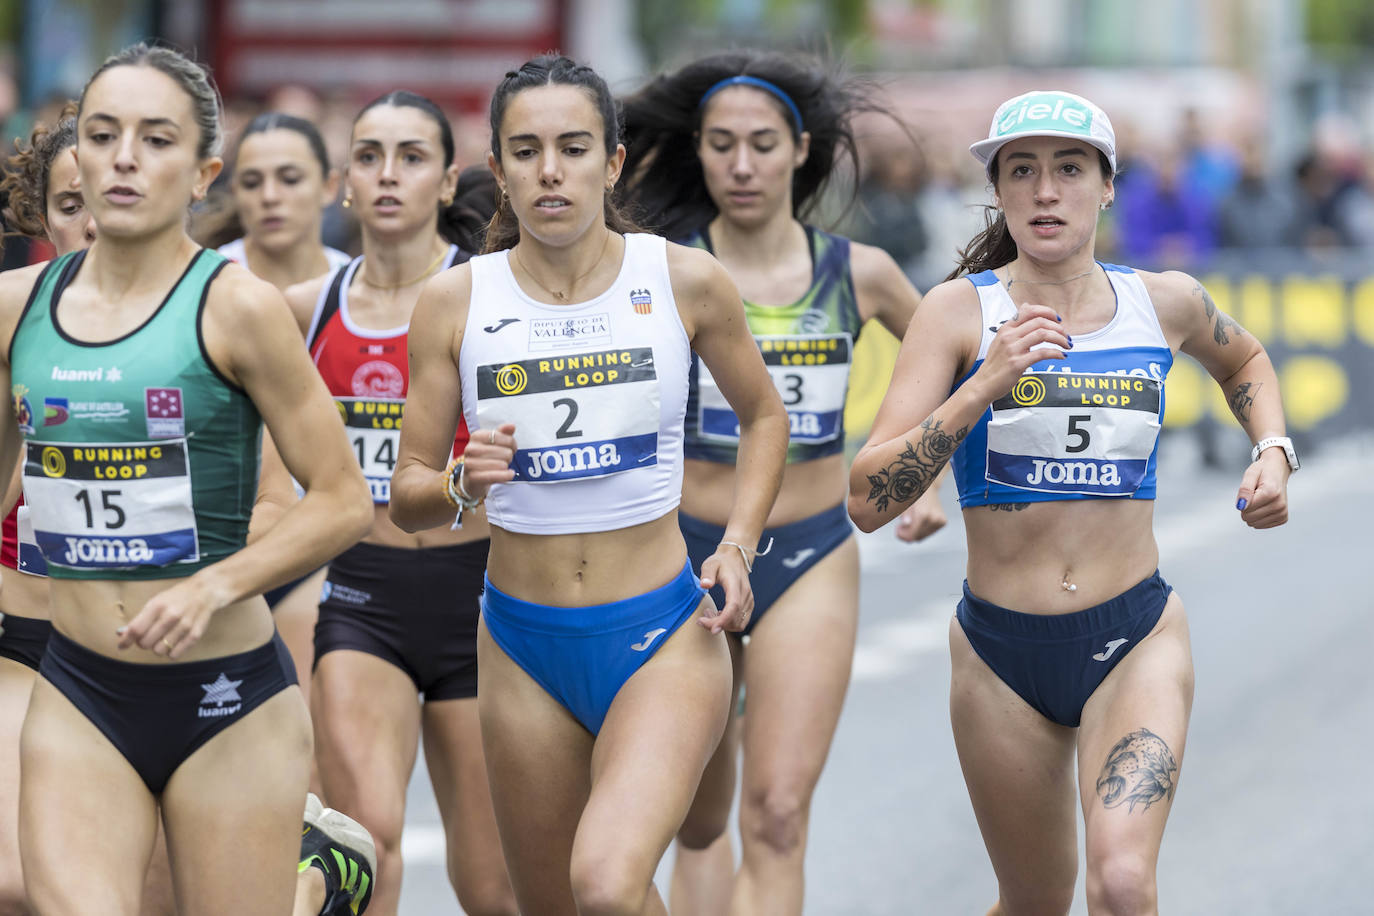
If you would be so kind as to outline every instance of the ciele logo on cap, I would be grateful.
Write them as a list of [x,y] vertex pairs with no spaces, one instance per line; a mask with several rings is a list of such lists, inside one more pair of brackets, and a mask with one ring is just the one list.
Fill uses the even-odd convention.
[[1086,136],[1091,134],[1093,111],[1082,103],[1058,93],[1048,92],[1025,96],[1012,107],[1001,114],[996,123],[995,135],[1000,137],[1026,130],[1042,131],[1051,130]]

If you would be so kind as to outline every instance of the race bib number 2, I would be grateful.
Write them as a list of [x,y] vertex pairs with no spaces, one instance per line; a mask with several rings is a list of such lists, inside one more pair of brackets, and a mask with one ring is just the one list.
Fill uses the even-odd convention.
[[518,448],[512,465],[516,481],[549,482],[598,477],[657,465],[660,397],[652,347],[631,347],[499,364],[485,364],[477,366],[477,416],[480,429],[493,429],[504,423],[515,423]]
[[23,485],[36,544],[49,565],[82,569],[125,568],[196,562],[200,559],[185,438],[145,443],[81,444],[27,442],[23,473]]

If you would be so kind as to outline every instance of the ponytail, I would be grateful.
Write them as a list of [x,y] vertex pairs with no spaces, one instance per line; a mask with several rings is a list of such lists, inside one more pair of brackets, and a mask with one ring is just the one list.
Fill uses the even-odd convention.
[[998,268],[1014,261],[1018,254],[1018,249],[1009,231],[1004,213],[994,206],[985,205],[985,227],[958,253],[958,263],[952,272],[944,278],[946,281]]

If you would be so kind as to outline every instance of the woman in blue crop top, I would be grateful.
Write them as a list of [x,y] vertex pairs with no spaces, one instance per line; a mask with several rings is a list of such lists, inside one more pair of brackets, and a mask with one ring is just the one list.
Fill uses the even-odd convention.
[[994,914],[1068,911],[1077,869],[1075,802],[1081,801],[1086,827],[1088,909],[1091,913],[1156,911],[1155,864],[1182,763],[1194,682],[1187,623],[1181,599],[1160,578],[1152,525],[1155,451],[1163,407],[1163,381],[1176,351],[1192,355],[1217,380],[1242,426],[1257,445],[1236,497],[1241,521],[1258,529],[1287,521],[1286,481],[1297,463],[1287,439],[1276,374],[1262,346],[1216,306],[1201,285],[1185,274],[1139,272],[1094,261],[1097,215],[1114,200],[1115,140],[1108,117],[1091,102],[1068,93],[1035,91],[1004,102],[993,118],[988,138],[972,145],[995,190],[996,213],[948,280],[928,293],[904,342],[889,391],[850,476],[849,513],[864,530],[880,528],[923,492],[942,467],[952,460],[967,532],[968,577],[951,630],[953,732],[970,797],[1000,886]]
[[[672,886],[672,910],[686,916],[731,910],[801,913],[810,803],[834,736],[848,685],[859,615],[859,554],[843,504],[846,489],[844,408],[855,343],[864,324],[873,318],[900,339],[921,297],[886,251],[830,234],[805,222],[840,164],[858,168],[851,126],[856,113],[884,111],[864,83],[843,78],[819,61],[768,52],[742,50],[710,55],[657,78],[625,101],[629,197],[664,235],[710,251],[727,269],[744,296],[746,319],[790,417],[788,464],[751,575],[757,605],[748,630],[730,639],[738,692],[747,694],[748,716],[733,716],[680,833]],[[723,403],[710,371],[695,367],[687,407],[681,525],[695,566],[711,555],[732,508],[738,480],[736,419]],[[909,512],[915,529],[926,535],[946,522],[936,491]],[[727,828],[742,747],[743,759],[739,817],[742,853],[737,874]]]

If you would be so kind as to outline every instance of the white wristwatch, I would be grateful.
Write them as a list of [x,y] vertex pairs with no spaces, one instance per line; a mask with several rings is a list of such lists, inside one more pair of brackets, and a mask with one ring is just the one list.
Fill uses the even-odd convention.
[[1270,437],[1261,440],[1253,447],[1251,457],[1252,462],[1257,461],[1262,451],[1270,447],[1282,447],[1291,470],[1297,472],[1301,465],[1293,446],[1292,440],[1287,437]]

